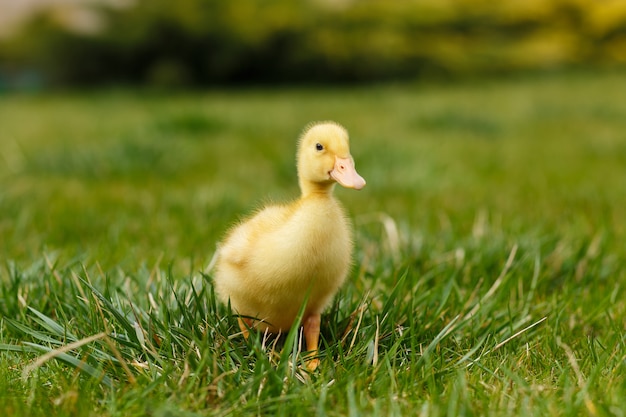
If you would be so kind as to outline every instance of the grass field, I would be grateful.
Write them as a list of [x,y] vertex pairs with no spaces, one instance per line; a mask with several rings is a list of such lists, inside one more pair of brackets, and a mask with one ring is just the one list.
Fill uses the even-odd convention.
[[[626,416],[626,101],[625,73],[555,75],[448,85],[405,84],[347,88],[219,91],[171,94],[125,91],[0,96],[0,416],[138,416],[255,415],[315,416],[408,415]],[[369,183],[363,191],[335,190],[354,220],[356,239],[355,265],[349,281],[322,319],[322,364],[313,375],[302,370],[297,331],[279,340],[243,339],[228,308],[216,303],[207,267],[219,238],[233,222],[269,199],[282,201],[298,195],[294,157],[296,137],[308,121],[334,119],[349,128],[357,168]]]

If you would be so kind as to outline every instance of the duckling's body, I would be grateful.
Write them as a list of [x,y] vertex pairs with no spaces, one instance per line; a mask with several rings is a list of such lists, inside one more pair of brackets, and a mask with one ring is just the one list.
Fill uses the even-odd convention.
[[[306,197],[291,205],[268,207],[249,220],[233,230],[221,248],[215,289],[225,303],[229,300],[234,311],[243,316],[257,318],[256,327],[274,332],[289,330],[308,292],[311,291],[304,316],[322,311],[345,280],[350,264],[352,241],[348,222],[338,202],[331,195]],[[329,242],[325,245],[315,245],[319,241]]]
[[[302,196],[291,204],[268,206],[246,221],[232,229],[219,248],[214,279],[217,294],[224,303],[230,303],[234,311],[245,319],[247,325],[274,333],[289,330],[306,298],[307,300],[303,321],[304,331],[308,349],[317,352],[320,315],[345,280],[350,267],[353,244],[350,223],[342,207],[332,194],[335,181],[349,188],[362,188],[366,183],[356,172],[349,150],[347,131],[333,122],[314,125],[305,130],[299,144],[298,157],[298,172]],[[246,335],[248,330],[242,323],[242,329]]]

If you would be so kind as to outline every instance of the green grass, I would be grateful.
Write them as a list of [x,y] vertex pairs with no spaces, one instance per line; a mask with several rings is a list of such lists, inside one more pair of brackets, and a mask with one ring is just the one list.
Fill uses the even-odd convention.
[[[0,415],[46,416],[343,415],[489,415],[626,415],[626,246],[626,98],[626,73],[564,75],[439,86],[405,84],[352,88],[220,91],[175,95],[126,91],[0,96]],[[219,238],[233,221],[268,199],[283,200],[297,195],[294,161],[295,139],[304,125],[320,118],[338,120],[350,130],[357,168],[369,183],[361,192],[336,189],[354,220],[356,236],[355,266],[350,279],[322,319],[322,365],[313,375],[302,371],[296,331],[281,340],[265,340],[258,333],[247,341],[236,335],[237,325],[227,307],[216,303],[207,267]]]

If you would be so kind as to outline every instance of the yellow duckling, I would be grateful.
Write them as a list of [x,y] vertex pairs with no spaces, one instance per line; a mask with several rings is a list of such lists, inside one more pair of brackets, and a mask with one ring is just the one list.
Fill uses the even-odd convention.
[[[309,125],[300,137],[297,156],[297,165],[301,197],[290,204],[268,206],[230,231],[218,249],[214,279],[216,293],[222,302],[229,304],[240,317],[239,324],[244,335],[248,336],[247,329],[253,327],[273,333],[289,331],[307,295],[308,299],[302,322],[307,349],[312,357],[317,356],[320,328],[320,316],[344,281],[350,268],[353,243],[350,223],[342,207],[332,194],[335,182],[347,188],[362,189],[366,183],[356,170],[350,153],[348,132],[341,126],[331,121]],[[316,357],[308,361],[308,368],[314,370],[320,362]]]

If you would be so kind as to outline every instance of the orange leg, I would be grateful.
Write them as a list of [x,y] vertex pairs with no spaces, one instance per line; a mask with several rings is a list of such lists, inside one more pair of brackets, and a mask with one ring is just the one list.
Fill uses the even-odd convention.
[[239,317],[238,319],[238,323],[242,334],[246,340],[248,339],[249,335],[249,330],[252,326],[253,324],[253,320],[249,318],[245,318]]
[[307,317],[304,321],[303,328],[307,349],[310,352],[307,356],[307,366],[308,370],[313,371],[317,368],[320,362],[319,358],[317,356],[318,354],[321,314],[314,314]]

